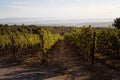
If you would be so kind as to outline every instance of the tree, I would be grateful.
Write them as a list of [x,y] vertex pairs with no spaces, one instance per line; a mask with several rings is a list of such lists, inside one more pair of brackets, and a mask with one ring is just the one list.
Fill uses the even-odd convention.
[[114,21],[114,23],[112,24],[115,28],[120,29],[120,18],[116,18]]

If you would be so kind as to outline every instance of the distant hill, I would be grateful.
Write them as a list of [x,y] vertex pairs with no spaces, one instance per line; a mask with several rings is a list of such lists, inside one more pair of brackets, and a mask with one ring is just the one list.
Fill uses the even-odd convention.
[[15,24],[22,25],[20,24],[32,25],[30,24],[39,25],[45,25],[54,26],[52,25],[57,26],[84,26],[82,25],[86,26],[91,25],[97,27],[107,27],[107,26],[112,24],[113,20],[114,19],[109,18],[111,19],[64,19],[50,18],[3,18],[5,19],[0,19],[0,24],[11,24],[9,25]]

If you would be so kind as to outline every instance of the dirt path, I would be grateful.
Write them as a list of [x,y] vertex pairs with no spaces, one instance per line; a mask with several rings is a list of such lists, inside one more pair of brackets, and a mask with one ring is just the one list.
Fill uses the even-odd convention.
[[58,42],[55,47],[49,55],[48,54],[49,64],[46,66],[44,66],[38,69],[25,69],[19,66],[15,65],[0,63],[0,80],[120,80],[119,73],[118,74],[114,71],[105,67],[97,66],[91,67],[87,65],[86,64],[84,60],[79,58],[76,54],[76,50],[71,46],[67,44],[64,40],[62,40]]
[[78,56],[76,54],[76,50],[74,49],[64,41],[60,41],[56,46],[58,46],[53,50],[52,55],[51,57],[51,55],[49,56],[50,60],[49,63],[51,66],[52,68],[53,66],[54,71],[58,72],[56,73],[61,73],[61,75],[54,77],[46,79],[46,80],[50,80],[48,79],[53,80],[76,80],[74,79],[78,80],[82,80],[89,79],[90,75],[89,72],[84,69],[85,68],[82,63],[84,62],[81,63]]

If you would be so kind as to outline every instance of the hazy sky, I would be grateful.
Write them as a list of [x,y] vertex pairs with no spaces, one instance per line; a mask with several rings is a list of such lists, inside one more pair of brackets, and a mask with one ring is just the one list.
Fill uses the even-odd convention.
[[77,19],[75,18],[83,19],[87,19],[104,18],[113,18],[120,17],[120,0],[0,0],[0,18],[16,18],[20,17],[34,18],[48,17],[65,18],[72,18]]

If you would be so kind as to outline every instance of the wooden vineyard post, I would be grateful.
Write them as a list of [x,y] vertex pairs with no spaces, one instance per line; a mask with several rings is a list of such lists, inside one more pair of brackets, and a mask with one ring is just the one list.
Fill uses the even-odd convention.
[[12,48],[11,46],[13,55],[13,61],[16,60],[16,56],[15,49],[15,45],[14,36],[12,34],[11,36]]
[[94,65],[94,60],[95,48],[95,44],[96,32],[94,32],[93,37],[93,44],[91,54],[91,65]]
[[[50,45],[50,35],[48,34],[49,35],[48,38],[48,45]],[[51,50],[49,49],[47,54],[46,52],[46,56],[48,60],[48,54],[49,54]]]
[[42,47],[42,53],[44,54],[45,53],[44,50],[45,46],[44,48],[44,35],[42,33],[41,37],[42,43],[41,49]]
[[42,64],[48,65],[48,62],[46,61],[47,57],[46,59],[45,47],[44,42],[45,44],[44,39],[44,35],[42,33],[41,37],[42,45],[41,46],[42,50],[41,48],[42,53],[43,61],[42,59]]

